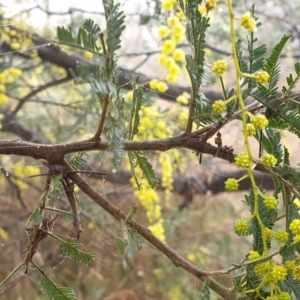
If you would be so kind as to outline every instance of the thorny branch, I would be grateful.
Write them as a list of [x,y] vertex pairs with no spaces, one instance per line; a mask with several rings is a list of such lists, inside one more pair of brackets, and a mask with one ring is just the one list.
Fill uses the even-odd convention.
[[[185,259],[177,253],[171,248],[153,235],[150,230],[143,226],[139,223],[132,219],[132,220],[128,222],[130,226],[137,230],[138,233],[142,236],[171,260],[174,265],[183,269],[193,275],[200,280],[204,281],[207,277],[206,273]],[[69,178],[88,196],[95,202],[111,215],[118,220],[127,220],[127,215],[117,207],[112,204],[104,198],[82,179],[78,174],[74,173],[70,173]],[[216,281],[210,277],[210,287],[225,299],[230,300],[235,300],[235,295],[225,287],[220,284]],[[72,170],[65,160],[63,166],[68,170]]]

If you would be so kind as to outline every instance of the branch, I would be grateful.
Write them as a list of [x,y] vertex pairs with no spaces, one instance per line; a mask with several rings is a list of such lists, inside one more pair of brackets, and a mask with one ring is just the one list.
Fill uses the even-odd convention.
[[[207,277],[205,272],[195,266],[175,252],[174,250],[154,236],[149,229],[143,226],[139,223],[133,220],[128,221],[131,227],[135,228],[139,234],[143,237],[170,259],[175,266],[180,267],[197,278],[203,282]],[[70,173],[68,176],[81,190],[95,202],[116,219],[118,220],[122,219],[126,221],[127,215],[117,207],[112,204],[104,198],[83,180],[78,174],[74,173]],[[210,286],[213,290],[224,298],[224,299],[233,300],[235,299],[235,295],[225,287],[221,285],[210,277]],[[69,165],[64,161],[63,164],[66,170],[72,171]]]

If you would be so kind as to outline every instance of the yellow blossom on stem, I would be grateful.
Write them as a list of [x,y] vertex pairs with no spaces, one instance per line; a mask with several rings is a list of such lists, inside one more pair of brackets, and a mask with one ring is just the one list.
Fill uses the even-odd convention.
[[253,124],[251,123],[247,123],[246,126],[246,135],[250,137],[250,136],[254,136],[254,135],[256,131],[256,130]]
[[185,54],[183,50],[181,49],[175,49],[172,55],[173,55],[174,60],[176,61],[180,61],[184,60],[185,56]]
[[213,112],[216,114],[221,114],[224,110],[225,112],[226,106],[226,105],[225,101],[221,100],[218,100],[214,102],[212,106]]
[[149,84],[150,88],[152,89],[156,89],[157,88],[158,80],[156,79],[152,79]]
[[259,71],[261,72],[257,72],[255,76],[256,81],[258,84],[262,84],[268,82],[270,78],[270,76],[267,72],[263,71]]
[[176,99],[176,102],[183,105],[187,105],[189,102],[188,96],[187,98],[186,96],[182,94],[183,95],[179,95]]
[[240,19],[241,25],[242,26],[246,29],[247,29],[251,32],[257,31],[256,30],[256,26],[255,21],[251,16],[249,12],[245,13]]
[[176,0],[175,1],[173,0],[163,0],[161,4],[162,9],[166,11],[169,11],[173,9],[173,7],[176,2]]
[[165,93],[163,92],[167,91],[168,87],[166,83],[162,82],[158,82],[157,85],[157,90],[162,93]]
[[133,91],[130,91],[124,95],[124,98],[127,100],[131,100],[129,101],[133,100]]
[[180,11],[176,13],[176,15],[180,20],[181,21],[186,21],[186,17],[183,11]]
[[163,67],[167,67],[169,65],[170,61],[170,57],[168,57],[168,56],[164,54],[160,54],[158,57],[158,60],[159,64],[163,66]]
[[268,126],[269,123],[267,118],[263,115],[255,115],[257,116],[252,116],[252,123],[256,129],[261,129],[259,130],[263,129]]
[[198,9],[199,13],[202,14],[207,13],[212,10],[215,9],[216,5],[218,1],[219,0],[206,0],[206,1],[205,5],[199,6]]
[[291,223],[289,227],[289,228],[294,235],[299,235],[300,233],[300,220],[298,219],[294,219]]
[[168,17],[167,20],[167,25],[170,27],[172,27],[179,23],[181,21],[175,16],[170,16],[172,17]]
[[172,53],[174,50],[176,45],[174,41],[172,40],[167,40],[163,43],[162,50],[161,48],[162,53],[167,55]]
[[219,75],[223,75],[227,70],[227,62],[223,60],[219,60],[213,64],[212,70],[215,74]]
[[169,74],[174,75],[178,75],[180,72],[180,67],[175,63],[170,63],[167,68]]
[[169,73],[168,73],[165,79],[170,83],[175,83],[178,79],[178,75],[173,74]]
[[149,230],[158,238],[162,241],[164,241],[166,240],[164,227],[163,226],[163,222],[161,218],[159,221],[149,226],[148,227]]
[[235,164],[239,167],[249,167],[249,158],[248,154],[242,153],[240,154],[238,154],[235,158]]
[[276,165],[277,161],[278,160],[274,157],[275,156],[271,154],[268,154],[264,155],[261,159],[262,163],[268,167],[274,167]]
[[12,76],[16,78],[20,76],[22,74],[22,70],[15,68],[9,68],[8,71]]
[[5,94],[1,93],[0,94],[0,106],[2,104],[6,104],[8,102],[8,98]]
[[169,34],[170,32],[168,27],[166,26],[160,26],[158,29],[158,35],[162,38],[166,38]]
[[20,49],[21,47],[20,43],[14,42],[10,44],[10,48],[15,51]]

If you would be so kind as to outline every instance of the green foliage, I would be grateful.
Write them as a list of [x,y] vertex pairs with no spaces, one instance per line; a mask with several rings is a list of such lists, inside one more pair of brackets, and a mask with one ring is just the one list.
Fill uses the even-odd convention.
[[210,298],[210,288],[209,290],[210,282],[208,278],[205,282],[201,292],[198,298],[198,300],[209,300]]
[[125,17],[122,11],[120,11],[120,4],[115,4],[115,0],[103,0],[103,4],[104,8],[107,27],[106,32],[107,36],[106,41],[108,55],[109,54],[113,56],[116,50],[118,50],[121,46],[121,35],[125,28],[124,21]]
[[71,167],[75,170],[80,170],[85,166],[87,162],[85,156],[86,158],[87,154],[86,152],[79,152],[73,156],[70,160],[69,163]]
[[[96,43],[95,34],[96,29],[97,31],[97,25],[95,25],[93,29],[87,25],[91,25],[92,20],[88,20],[82,25],[84,26],[80,28],[76,37],[73,36],[72,28],[68,28],[68,29],[63,26],[61,27],[57,27],[57,34],[58,42],[61,44],[67,45],[71,47],[74,47],[98,53],[100,49],[98,47]],[[90,30],[92,31],[87,31]]]
[[281,140],[281,134],[277,131],[271,128],[266,128],[265,130],[260,137],[257,135],[255,136],[258,141],[262,143],[261,144],[263,148],[267,153],[272,154],[274,155],[277,160],[277,164],[281,163],[282,162],[283,154],[282,146],[280,142]]
[[141,87],[136,88],[136,86],[134,83],[133,88],[133,97],[131,105],[131,110],[129,120],[128,139],[132,140],[134,136],[138,133],[140,119],[139,112],[141,108],[143,102],[145,102],[143,92]]
[[295,79],[291,73],[286,79],[288,86],[289,87],[282,87],[282,91],[284,95],[289,95],[291,92],[296,86],[296,85],[300,78],[300,64],[298,61],[294,66],[297,77],[296,75]]
[[205,51],[204,53],[206,31],[209,26],[209,18],[206,17],[199,14],[198,7],[201,1],[197,1],[187,0],[185,4],[180,0],[179,4],[181,8],[184,12],[188,21],[187,20],[186,33],[186,38],[192,49],[193,55],[186,54],[186,67],[189,74],[190,79],[191,83],[193,96],[196,102],[197,103],[201,103],[201,98],[199,93],[200,85],[207,82],[209,76],[204,67],[205,61]]
[[86,265],[88,265],[91,261],[95,259],[95,254],[87,252],[84,252],[80,250],[79,249],[80,244],[73,242],[61,242],[59,246],[59,254],[60,254],[71,259],[77,263],[82,262]]
[[158,181],[156,175],[144,152],[139,151],[135,151],[133,152],[128,152],[128,155],[131,168],[132,175],[134,176],[136,183],[139,189],[142,189],[141,185],[138,180],[135,172],[135,168],[138,166],[141,170],[144,177],[147,181],[148,182],[150,187],[153,188],[157,187]]
[[267,58],[266,63],[263,69],[270,75],[269,86],[268,90],[271,91],[275,89],[276,91],[276,86],[278,82],[280,75],[280,68],[278,62],[281,53],[287,41],[289,40],[290,36],[288,35],[283,35],[283,36],[280,41],[274,48],[269,58]]
[[121,256],[124,256],[126,252],[127,244],[126,240],[121,238],[116,238],[116,243],[119,250]]
[[[266,207],[263,203],[263,199],[259,194],[257,195],[258,199],[258,207],[259,215],[264,227],[268,228],[272,228],[274,224],[274,221],[277,215],[277,214],[276,210],[271,210]],[[262,254],[264,249],[261,225],[256,217],[255,217],[250,221],[251,227],[250,231],[252,235],[253,233],[253,249],[259,253]],[[254,213],[255,205],[255,198],[253,190],[251,188],[249,195],[245,195],[245,197],[246,201],[250,208],[251,213],[253,214]],[[260,191],[264,194],[264,190],[261,187]],[[270,243],[268,241],[267,245],[269,249],[270,247]]]
[[219,115],[214,114],[213,111],[213,110],[211,105],[203,104],[198,104],[200,105],[196,105],[195,111],[195,115],[194,119],[195,123],[199,126],[203,126],[208,125],[215,122],[221,121],[223,118]]
[[103,132],[109,142],[109,150],[113,152],[114,156],[113,160],[116,167],[121,164],[124,155],[123,142],[125,133],[124,130],[125,126],[124,109],[124,98],[120,95],[120,91],[121,90],[117,89],[116,94],[116,98],[110,102],[110,109],[107,113],[107,116]]
[[42,292],[48,299],[53,300],[76,300],[77,298],[72,288],[64,287],[60,287],[55,284],[46,274],[41,275],[40,284],[40,288]]

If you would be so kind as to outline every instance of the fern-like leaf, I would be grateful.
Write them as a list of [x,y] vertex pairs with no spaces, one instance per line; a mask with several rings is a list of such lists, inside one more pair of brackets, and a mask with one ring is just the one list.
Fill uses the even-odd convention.
[[210,283],[209,279],[206,279],[201,292],[199,296],[198,300],[209,300],[210,298],[210,291],[209,286],[210,288]]
[[65,28],[64,26],[60,27],[58,25],[57,29],[57,33],[58,43],[85,50],[90,50],[88,51],[99,53],[99,49],[94,38],[92,34],[82,27],[80,27],[77,36],[73,36],[73,33],[71,28]]
[[280,70],[278,62],[279,58],[284,46],[291,36],[287,35],[283,35],[283,36],[280,41],[274,48],[269,58],[267,58],[266,63],[264,66],[263,70],[267,72],[270,76],[269,85],[269,91],[273,90],[276,86],[279,80],[280,72]]
[[54,300],[76,300],[77,298],[72,288],[64,287],[60,287],[55,284],[51,279],[44,274],[43,274],[40,281],[40,289],[45,296],[49,299]]
[[139,123],[140,121],[139,112],[141,108],[143,102],[145,102],[142,89],[141,87],[136,88],[134,84],[134,86],[133,97],[131,105],[131,110],[129,122],[128,137],[129,140],[132,140],[134,136],[138,133]]
[[125,28],[124,22],[125,18],[123,12],[119,10],[120,5],[118,2],[116,5],[115,1],[111,0],[103,0],[104,9],[107,27],[106,29],[107,33],[106,43],[107,47],[107,50],[110,55],[113,55],[115,51],[121,47],[121,35]]
[[70,242],[64,242],[66,243],[61,242],[59,246],[59,252],[60,254],[69,258],[78,263],[81,262],[87,265],[93,260],[95,259],[95,255],[93,253],[85,252],[79,250],[79,244]]
[[142,171],[142,172],[144,176],[148,182],[150,187],[152,188],[156,188],[158,181],[156,177],[156,175],[151,165],[148,161],[144,152],[134,152],[136,159],[137,164]]
[[[277,211],[268,209],[263,203],[263,199],[262,198],[259,194],[257,195],[258,199],[258,209],[260,218],[263,224],[266,228],[272,228],[274,220],[275,219],[277,215]],[[262,230],[257,218],[253,218],[250,223],[251,223],[251,231],[253,234],[253,249],[261,254],[262,254],[264,249],[263,244],[262,234],[261,230]],[[253,212],[254,214],[255,200],[254,193],[252,189],[251,188],[249,195],[245,195],[245,197],[246,201],[250,208],[252,214]],[[264,191],[261,187],[260,190],[263,194],[265,192]],[[267,246],[270,247],[270,243],[267,243]]]
[[80,170],[85,166],[87,162],[85,158],[85,156],[88,154],[85,152],[78,152],[77,154],[73,156],[69,162],[70,166],[75,170]]
[[271,128],[266,128],[265,133],[262,133],[261,140],[258,135],[254,136],[256,137],[258,141],[260,141],[263,147],[266,151],[267,153],[272,154],[274,155],[277,160],[277,164],[282,162],[283,152],[282,147],[280,142],[281,138],[281,134],[277,131]]

